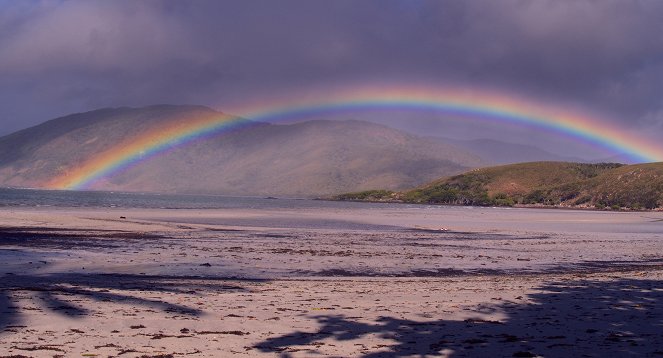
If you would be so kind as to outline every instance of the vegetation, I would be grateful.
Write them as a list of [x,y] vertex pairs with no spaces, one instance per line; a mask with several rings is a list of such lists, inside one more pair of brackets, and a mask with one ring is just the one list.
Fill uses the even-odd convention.
[[371,190],[365,191],[352,193],[342,194],[335,197],[336,200],[351,201],[387,201],[391,200],[396,193],[392,191],[384,190]]
[[336,200],[384,201],[415,203],[488,206],[546,206],[587,208],[621,210],[647,210],[663,208],[663,163],[654,163],[631,165],[612,163],[586,164],[582,163],[547,162],[532,162],[477,169],[460,175],[446,177],[414,189],[396,193],[380,190],[338,195]]

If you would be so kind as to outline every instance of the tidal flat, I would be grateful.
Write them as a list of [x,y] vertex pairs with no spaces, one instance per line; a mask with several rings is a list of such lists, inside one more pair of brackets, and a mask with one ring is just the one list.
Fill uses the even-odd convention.
[[262,207],[195,209],[23,207],[0,207],[0,357],[201,357],[250,356],[295,357],[474,357],[663,356],[663,212],[616,212],[359,204],[346,206]]

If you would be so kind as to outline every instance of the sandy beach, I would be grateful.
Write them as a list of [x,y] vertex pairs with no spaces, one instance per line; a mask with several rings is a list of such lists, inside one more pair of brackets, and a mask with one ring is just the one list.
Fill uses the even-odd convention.
[[201,357],[250,356],[297,357],[414,357],[437,356],[548,357],[663,356],[663,212],[611,212],[411,206],[404,205],[345,209],[217,209],[201,210],[66,208],[0,208],[0,357]]

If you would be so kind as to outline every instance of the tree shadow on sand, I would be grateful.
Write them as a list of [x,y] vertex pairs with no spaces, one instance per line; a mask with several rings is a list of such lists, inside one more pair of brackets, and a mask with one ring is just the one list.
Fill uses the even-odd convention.
[[[172,293],[195,297],[198,292],[245,291],[247,283],[262,281],[230,278],[165,275],[103,274],[66,273],[38,274],[39,270],[49,265],[44,256],[65,254],[79,250],[104,252],[129,246],[136,250],[140,249],[137,245],[164,237],[149,233],[139,233],[109,230],[86,230],[28,227],[15,227],[11,228],[0,228],[0,258],[7,267],[20,268],[21,272],[0,274],[0,332],[11,332],[13,326],[22,324],[20,304],[22,299],[33,300],[42,310],[74,318],[94,314],[74,302],[82,300],[131,304],[162,311],[166,313],[191,316],[199,316],[204,313],[199,309],[148,297],[140,291],[152,293]],[[33,269],[25,269],[27,263]]]
[[321,353],[326,343],[321,340],[331,339],[338,342],[357,340],[356,344],[365,344],[368,337],[378,337],[386,340],[382,346],[368,346],[358,354],[362,357],[444,356],[509,357],[617,357],[640,356],[663,357],[663,281],[622,279],[615,281],[580,281],[551,283],[541,288],[541,292],[530,295],[528,304],[507,302],[482,310],[488,312],[501,312],[507,317],[499,322],[478,318],[461,321],[447,320],[421,321],[382,317],[371,323],[359,322],[341,315],[322,315],[313,317],[321,327],[315,332],[298,331],[265,340],[253,347],[263,352],[280,352],[281,358],[290,357],[293,352]]
[[26,299],[26,295],[40,304],[44,310],[74,318],[95,313],[71,302],[83,299],[100,302],[107,302],[136,305],[160,310],[166,313],[191,316],[199,316],[203,314],[203,310],[161,300],[142,297],[141,291],[150,292],[183,294],[189,296],[195,296],[198,291],[230,292],[248,290],[241,282],[246,280],[200,277],[194,276],[138,275],[120,274],[94,274],[63,273],[47,275],[4,275],[0,282],[0,333],[11,330],[12,326],[21,325],[21,313],[17,305],[21,299]]

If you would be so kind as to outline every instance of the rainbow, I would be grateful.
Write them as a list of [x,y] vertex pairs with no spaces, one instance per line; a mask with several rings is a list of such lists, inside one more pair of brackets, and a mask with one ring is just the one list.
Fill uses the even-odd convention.
[[242,117],[226,115],[206,115],[195,118],[185,118],[175,121],[169,121],[155,129],[139,135],[106,151],[53,179],[45,186],[56,189],[85,189],[133,165],[173,148],[207,137],[221,134],[251,125],[255,121],[271,121],[290,120],[338,112],[376,110],[414,110],[437,111],[443,114],[530,126],[564,135],[615,153],[628,155],[632,160],[642,162],[663,161],[663,147],[657,143],[649,142],[595,115],[557,105],[552,105],[498,91],[493,91],[431,86],[380,85],[376,86],[353,86],[323,91],[311,91],[307,94],[245,104],[232,112]]
[[196,140],[257,124],[256,122],[224,114],[208,114],[192,118],[174,118],[160,125],[157,129],[126,140],[105,151],[76,167],[53,179],[44,186],[51,189],[58,189],[79,190],[89,188],[92,184],[109,177],[138,163],[165,152]]

